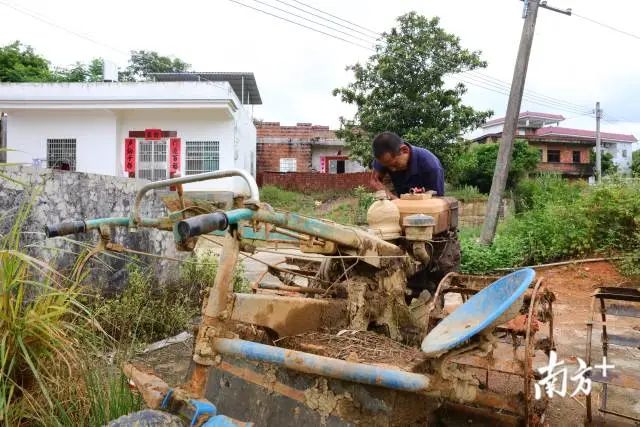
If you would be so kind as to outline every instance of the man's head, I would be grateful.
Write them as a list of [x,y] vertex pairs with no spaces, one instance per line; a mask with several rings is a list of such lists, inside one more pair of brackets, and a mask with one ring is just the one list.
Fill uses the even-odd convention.
[[396,134],[392,132],[382,132],[374,138],[372,145],[374,156],[379,163],[388,170],[393,172],[407,170],[411,151],[409,146]]

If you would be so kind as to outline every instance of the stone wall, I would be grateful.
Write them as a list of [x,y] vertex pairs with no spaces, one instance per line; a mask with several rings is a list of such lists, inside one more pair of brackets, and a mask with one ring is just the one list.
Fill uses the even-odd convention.
[[[482,226],[487,212],[487,201],[481,201],[465,202],[459,202],[459,227],[473,227]],[[508,199],[504,199],[500,209],[499,214],[500,219],[502,219],[511,212],[513,211],[512,201]]]
[[[148,181],[93,174],[24,167],[2,168],[0,173],[22,183],[25,187],[0,177],[0,212],[6,213],[0,224],[0,231],[3,235],[13,224],[12,218],[21,204],[33,200],[31,212],[24,226],[22,243],[31,255],[51,263],[62,271],[72,268],[80,252],[88,245],[94,246],[99,240],[97,231],[66,237],[82,243],[83,247],[64,238],[45,239],[44,225],[66,221],[118,216],[129,216],[137,190]],[[130,233],[123,227],[112,230],[112,241],[122,244],[127,248],[157,255],[175,257],[185,256],[176,252],[172,233],[151,229],[143,229]],[[88,283],[109,293],[118,292],[127,282],[127,265],[132,255],[126,254],[114,254],[115,256],[103,255],[87,264]],[[139,260],[153,269],[161,283],[167,280],[177,269],[177,263],[148,256],[138,256]],[[158,217],[167,214],[164,205],[156,193],[150,191],[142,202],[142,216]]]

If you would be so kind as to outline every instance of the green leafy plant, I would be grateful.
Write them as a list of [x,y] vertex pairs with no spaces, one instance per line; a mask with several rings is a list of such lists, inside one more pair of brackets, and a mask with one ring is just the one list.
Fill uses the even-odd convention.
[[29,408],[22,404],[28,396],[36,394],[42,397],[48,409],[55,407],[50,390],[52,365],[61,366],[69,372],[78,361],[79,339],[79,327],[75,320],[84,315],[84,308],[78,303],[78,289],[47,264],[26,254],[19,243],[22,228],[29,214],[31,202],[21,205],[9,233],[0,237],[0,422],[4,425],[18,425],[21,419],[29,418]]
[[500,225],[492,246],[484,246],[477,242],[474,236],[465,236],[462,240],[462,269],[467,272],[479,273],[488,272],[500,268],[550,262],[573,257],[580,257],[594,253],[627,253],[635,251],[640,244],[638,231],[640,227],[640,188],[638,184],[613,181],[602,185],[592,186],[570,183],[557,177],[543,176],[520,184],[516,190],[518,213]]

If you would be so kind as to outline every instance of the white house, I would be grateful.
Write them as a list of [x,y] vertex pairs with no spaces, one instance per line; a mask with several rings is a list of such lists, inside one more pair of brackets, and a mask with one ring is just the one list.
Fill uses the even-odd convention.
[[[240,168],[255,173],[256,131],[250,115],[243,104],[261,104],[261,99],[252,73],[186,73],[184,80],[195,80],[193,76],[207,76],[194,81],[121,82],[89,83],[0,83],[0,111],[6,113],[6,143],[8,148],[7,161],[50,168],[57,167],[84,172],[158,180],[179,175],[183,176],[221,169]],[[224,190],[238,193],[247,191],[244,181],[238,178],[228,178],[210,183],[195,183],[184,186],[186,191],[211,190]],[[174,74],[174,80],[181,80]]]

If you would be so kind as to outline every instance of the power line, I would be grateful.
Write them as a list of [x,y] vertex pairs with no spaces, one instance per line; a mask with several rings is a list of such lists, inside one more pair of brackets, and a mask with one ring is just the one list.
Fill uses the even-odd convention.
[[[529,90],[525,90],[527,100],[546,106],[550,108],[560,109],[574,113],[582,113],[588,107],[557,98],[552,97]],[[511,88],[509,83],[487,74],[472,70],[463,72],[473,80],[498,89],[507,89]],[[286,10],[269,5],[262,1],[258,0],[252,0],[262,4],[265,4],[286,14],[318,24],[316,21],[310,20]],[[280,16],[271,14],[268,12],[245,5],[234,0],[229,0],[234,2],[253,9],[290,22],[289,20]],[[317,10],[335,18],[359,27],[359,25],[323,11]],[[314,14],[314,16],[335,24],[336,22]],[[298,3],[316,10],[316,9],[300,1],[292,0]],[[291,7],[295,7],[281,0],[274,0]],[[294,21],[295,24],[317,31],[316,29],[308,27]],[[380,37],[381,33],[366,29]],[[362,40],[362,39],[346,33],[342,32],[344,34]],[[337,37],[341,40],[354,44],[349,40],[344,40],[340,37]],[[323,25],[324,27],[335,30],[333,27]],[[358,43],[354,43],[359,46],[364,47]],[[327,35],[326,33],[319,31],[323,34]],[[336,38],[336,36],[330,35],[332,37]]]
[[332,14],[309,5],[301,1],[297,0],[291,0],[298,4],[300,4],[306,7],[311,9],[322,13],[357,27],[370,32],[371,33],[372,33],[378,37],[380,36],[380,33],[376,31],[367,28]]
[[21,7],[19,8],[14,5],[1,0],[0,0],[0,4],[1,4],[20,13],[27,15],[37,20],[59,29],[68,33],[86,40],[92,43],[106,47],[112,50],[125,55],[129,55],[129,53],[113,46],[107,44],[94,39],[86,35],[67,28],[63,26],[51,21],[36,13],[28,9]]
[[605,23],[600,22],[591,18],[577,14],[577,13],[573,12],[573,15],[579,18],[608,29],[615,32],[640,40],[640,36],[621,29],[617,28]]
[[[382,35],[376,33],[376,36],[371,35],[353,28],[330,19],[326,18],[312,12],[307,11],[302,8],[296,6],[286,2],[282,0],[274,0],[282,4],[284,4],[290,7],[308,14],[315,17],[325,20],[348,30],[362,35],[371,39],[376,40]],[[351,24],[354,25],[356,24]]]
[[345,35],[354,39],[362,41],[366,43],[371,43],[373,40],[368,40],[358,36],[354,35],[333,27],[305,17],[270,4],[266,2],[259,0],[252,0],[255,2],[279,11],[303,20],[320,26]]
[[237,4],[254,10],[259,12],[276,18],[299,26],[319,33],[350,44],[366,49],[370,51],[375,52],[375,51],[372,47],[368,47],[352,41],[343,38],[323,31],[292,20],[286,18],[269,12],[246,4],[240,2],[236,0],[228,0]]
[[[563,104],[580,109],[587,109],[591,108],[590,106],[577,104],[572,102],[549,96],[526,88],[525,92],[534,96],[538,97],[542,99],[546,99],[553,102]],[[505,81],[489,75],[485,73],[480,72],[476,70],[470,70],[465,73],[476,75],[479,79],[483,80],[490,80],[500,84],[510,89],[510,83]]]
[[[586,115],[591,113],[587,113],[583,111],[570,110],[563,107],[559,107],[554,105],[551,105],[540,100],[528,98],[527,96],[524,96],[524,100],[532,104],[543,106],[575,114]],[[468,80],[458,76],[458,78],[461,82],[496,93],[506,96],[509,96],[509,92],[505,89],[500,89],[486,85],[480,84],[474,81]]]
[[[510,91],[508,88],[490,83],[485,81],[473,79],[473,76],[465,75],[467,76],[456,76],[462,81],[468,84],[505,95],[509,95]],[[523,97],[526,101],[539,105],[576,114],[582,114],[586,111],[583,109],[579,109],[559,104],[549,102],[549,101],[530,95],[525,94]]]

